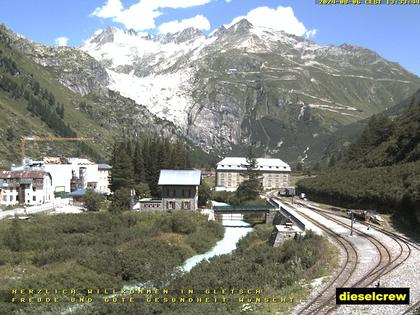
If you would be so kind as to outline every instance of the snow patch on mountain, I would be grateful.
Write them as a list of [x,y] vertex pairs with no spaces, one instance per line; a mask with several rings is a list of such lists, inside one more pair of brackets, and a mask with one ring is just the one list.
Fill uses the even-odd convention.
[[161,75],[153,75],[145,77],[138,77],[132,74],[119,73],[112,70],[107,70],[110,80],[109,89],[117,91],[125,97],[131,98],[138,104],[144,105],[150,112],[163,119],[171,121],[182,129],[186,129],[188,121],[188,114],[193,102],[189,94],[191,87],[189,82],[191,77],[191,71],[182,71],[174,73]]
[[[110,68],[114,69],[118,67],[127,65],[131,66],[141,60],[147,58],[150,65],[156,65],[162,61],[165,61],[163,68],[170,67],[182,56],[195,50],[200,50],[205,46],[215,40],[215,38],[209,40],[202,34],[189,34],[185,32],[155,36],[144,36],[144,34],[139,34],[115,28],[110,28],[103,31],[102,33],[91,38],[86,41],[81,49],[85,51],[98,60],[107,61],[111,62]],[[187,35],[191,36],[190,39]],[[173,60],[173,62],[168,61]]]

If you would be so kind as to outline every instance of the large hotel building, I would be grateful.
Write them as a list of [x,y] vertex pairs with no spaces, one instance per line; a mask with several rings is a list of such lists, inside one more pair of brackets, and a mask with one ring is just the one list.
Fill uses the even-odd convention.
[[[260,173],[262,187],[264,190],[269,189],[277,189],[289,187],[289,178],[291,171],[290,166],[286,163],[279,159],[259,158],[257,160],[257,169]],[[216,184],[215,191],[236,191],[239,185],[244,179],[240,174],[246,170],[246,158],[242,157],[228,157],[217,163],[216,171]]]

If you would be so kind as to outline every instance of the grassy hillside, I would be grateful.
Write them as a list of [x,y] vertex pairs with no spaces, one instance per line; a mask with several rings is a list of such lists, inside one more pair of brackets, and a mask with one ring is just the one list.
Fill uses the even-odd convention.
[[420,99],[417,92],[411,99],[405,110],[399,110],[400,114],[392,119],[383,114],[372,117],[358,139],[350,145],[342,160],[337,162],[337,166],[326,169],[325,172],[314,178],[305,179],[298,182],[298,190],[306,192],[310,199],[351,207],[374,208],[383,212],[390,212],[396,214],[401,220],[410,225],[420,224]]
[[80,144],[70,145],[66,143],[34,143],[27,146],[27,152],[28,156],[70,154],[82,153],[103,160],[107,155],[106,149],[112,138],[112,131],[105,126],[100,125],[86,114],[79,110],[78,105],[82,101],[82,97],[72,92],[60,84],[43,68],[19,53],[10,46],[8,37],[0,31],[0,153],[0,167],[7,167],[11,162],[19,163],[19,137],[36,135],[41,136],[55,135],[60,136],[89,136],[96,137],[96,141],[91,144]]
[[403,111],[392,120],[387,115],[376,115],[372,117],[358,140],[351,145],[347,153],[346,160],[352,163],[369,167],[391,165],[416,161],[420,159],[420,100],[414,97],[412,102],[407,109]]
[[[358,160],[357,155],[364,158],[367,166],[391,165],[394,161],[393,157],[398,158],[391,152],[400,146],[413,145],[419,139],[414,135],[419,133],[419,116],[418,104],[420,104],[420,89],[414,95],[391,107],[381,113],[372,120],[366,119],[344,126],[340,128],[332,134],[322,135],[313,140],[309,150],[308,159],[309,162],[321,162],[326,166],[334,155],[334,160],[339,160],[345,157],[350,146],[355,140],[360,141],[350,147],[354,150],[352,159]],[[372,132],[371,128],[376,128],[375,123],[378,127],[377,133],[385,132],[380,124],[387,123],[389,127],[393,128],[393,134],[387,139],[387,143],[382,143],[379,149],[374,149],[375,144],[375,140],[361,152],[357,152],[357,148],[365,145],[361,142],[368,144],[366,138],[361,138],[363,131],[366,134],[362,137],[369,137],[368,132]],[[407,147],[406,149],[416,155],[414,148]],[[412,139],[410,144],[402,143],[409,138]],[[407,156],[407,161],[412,161],[416,158]],[[370,123],[370,131],[364,131]],[[370,163],[366,162],[371,159]],[[406,153],[401,154],[406,155]]]
[[[89,157],[97,161],[108,161],[114,139],[155,136],[181,140],[191,145],[192,161],[201,166],[210,164],[211,157],[185,139],[173,123],[156,117],[143,106],[137,104],[133,101],[105,88],[82,95],[72,90],[61,84],[63,77],[59,75],[76,62],[78,53],[85,59],[91,58],[82,52],[74,49],[60,50],[60,59],[55,61],[56,67],[50,66],[43,67],[34,61],[33,52],[23,56],[21,52],[40,48],[28,40],[16,41],[16,36],[0,24],[0,169],[9,168],[11,163],[20,163],[19,144],[21,137],[28,136],[95,137],[95,142],[28,142],[26,148],[26,156],[34,158],[51,155],[80,156]],[[83,73],[78,77],[73,79],[72,83],[89,79],[93,80],[89,73]],[[86,82],[81,82],[80,89],[86,89]]]

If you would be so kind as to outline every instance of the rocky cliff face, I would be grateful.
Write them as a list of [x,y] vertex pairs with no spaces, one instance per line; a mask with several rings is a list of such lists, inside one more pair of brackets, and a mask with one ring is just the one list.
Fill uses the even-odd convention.
[[[360,120],[391,106],[414,92],[420,85],[420,79],[395,63],[387,61],[374,52],[364,48],[349,45],[333,46],[321,46],[303,38],[270,29],[255,27],[245,19],[228,28],[221,27],[207,37],[199,30],[190,28],[178,33],[155,36],[144,36],[132,30],[126,31],[115,28],[109,28],[87,40],[81,49],[44,47],[21,39],[16,40],[16,44],[36,61],[50,69],[63,84],[82,95],[89,93],[100,94],[107,88],[135,101],[133,107],[142,105],[159,118],[172,122],[177,130],[207,151],[225,153],[238,150],[249,142],[255,143],[264,154],[294,160],[310,153],[311,144],[318,136],[329,133],[341,126]],[[114,105],[111,110],[117,113],[122,109]]]
[[42,45],[22,37],[3,27],[3,31],[7,34],[11,41],[11,45],[25,55],[31,58],[37,63],[47,68],[55,77],[58,81],[80,95],[86,95],[90,93],[102,93],[106,92],[109,81],[109,77],[104,67],[95,59],[88,54],[81,50],[67,47],[53,47]]

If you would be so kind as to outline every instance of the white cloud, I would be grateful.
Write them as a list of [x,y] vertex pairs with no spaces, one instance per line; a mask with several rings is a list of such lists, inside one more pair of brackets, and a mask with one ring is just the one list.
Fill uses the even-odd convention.
[[156,28],[155,19],[163,14],[158,10],[161,8],[173,8],[171,9],[186,8],[200,6],[208,3],[213,0],[140,0],[136,3],[125,9],[121,1],[122,0],[107,0],[104,6],[96,8],[91,15],[103,18],[111,18],[116,22],[122,23],[127,29],[144,30]]
[[107,0],[106,4],[101,7],[96,8],[91,14],[91,15],[96,16],[103,18],[112,18],[114,17],[123,10],[123,6],[120,0]]
[[[242,19],[245,18],[255,26],[261,26],[283,31],[292,34],[296,35],[301,36],[305,35],[308,31],[302,22],[294,15],[294,10],[290,7],[286,7],[278,6],[277,9],[272,9],[268,7],[259,7],[252,10],[248,12],[246,16],[241,16],[234,18],[232,22],[228,25],[225,25],[228,27],[236,23]],[[310,35],[315,35],[317,30],[312,30]]]
[[311,29],[313,30],[309,30],[305,32],[305,37],[309,39],[313,38],[315,37],[317,33],[317,29]]
[[57,46],[67,46],[68,44],[69,38],[62,36],[63,37],[59,37],[55,39],[55,42]]
[[178,21],[178,20],[165,23],[161,24],[158,29],[161,34],[169,33],[173,33],[181,31],[189,27],[193,27],[202,30],[209,30],[211,26],[209,20],[205,17],[201,15],[200,15],[195,16],[195,17]]

